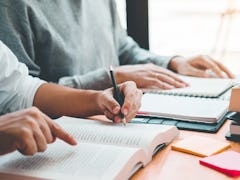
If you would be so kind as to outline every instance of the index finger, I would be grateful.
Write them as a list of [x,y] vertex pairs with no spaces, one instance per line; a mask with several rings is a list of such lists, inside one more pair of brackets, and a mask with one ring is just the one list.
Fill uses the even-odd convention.
[[161,69],[157,68],[155,69],[156,73],[163,74],[164,74],[175,80],[177,82],[181,84],[186,84],[184,85],[189,86],[189,84],[183,80],[175,73],[171,71],[166,69]]
[[43,115],[50,129],[53,136],[58,138],[62,140],[71,145],[76,145],[77,143],[77,142],[73,136],[68,133],[63,129],[56,123],[47,116],[44,113]]
[[235,76],[231,73],[229,69],[227,68],[222,64],[221,63],[214,60],[215,63],[219,66],[222,71],[226,73],[229,78],[235,78]]
[[215,61],[208,57],[205,58],[204,59],[203,57],[202,62],[205,67],[206,68],[212,70],[218,77],[223,78],[224,78],[224,75],[218,65]]
[[125,85],[127,84],[121,86],[121,90],[124,94],[125,97],[123,106],[122,107],[122,112],[126,117],[130,112],[131,109],[131,112],[137,112],[139,108],[141,103],[142,91],[138,90],[135,84],[133,83],[128,83],[128,85]]

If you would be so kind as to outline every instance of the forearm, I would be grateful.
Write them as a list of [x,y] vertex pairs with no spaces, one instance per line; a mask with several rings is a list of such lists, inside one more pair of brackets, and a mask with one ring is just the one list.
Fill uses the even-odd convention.
[[98,95],[98,91],[86,90],[79,90],[62,86],[54,84],[47,83],[40,86],[35,95],[33,105],[37,107],[41,110],[48,115],[52,117],[59,117],[64,115],[68,116],[83,117],[87,117],[87,116],[100,114],[100,111],[97,102]]
[[136,42],[131,38],[126,36],[127,37],[122,37],[123,40],[120,47],[119,52],[120,56],[119,57],[121,65],[132,64],[143,64],[152,63],[156,65],[160,66],[164,68],[167,68],[172,56],[162,56],[154,54],[147,50],[140,48]]
[[109,70],[105,68],[101,68],[94,71],[92,71],[83,75],[78,75],[74,76],[64,77],[60,78],[59,83],[60,84],[69,87],[71,87],[79,89],[90,89],[99,90],[103,90],[112,86],[111,80],[109,74]]

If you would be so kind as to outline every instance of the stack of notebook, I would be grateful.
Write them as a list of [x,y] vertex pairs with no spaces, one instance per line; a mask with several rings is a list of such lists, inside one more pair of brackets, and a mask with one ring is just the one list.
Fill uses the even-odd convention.
[[225,116],[228,110],[229,101],[228,98],[222,98],[227,91],[235,84],[231,79],[218,79],[210,78],[212,79],[202,78],[180,76],[191,85],[189,87],[170,90],[161,90],[157,91],[149,90],[143,95],[142,102],[142,106],[138,114],[138,118],[132,120],[133,123],[167,124],[176,125],[180,129],[186,129],[198,131],[211,132],[216,132],[221,126],[225,120]]
[[239,101],[240,95],[240,88],[238,87],[234,87],[233,89],[232,87],[231,93],[229,107],[229,109],[228,109],[231,113],[228,114],[228,119],[232,120],[231,124],[230,125],[229,131],[226,136],[227,139],[230,140],[240,142],[240,105]]
[[231,119],[231,123],[229,128],[229,132],[226,136],[227,139],[230,140],[238,142],[240,142],[240,113],[234,112],[233,112],[227,116],[229,117],[227,118]]
[[237,80],[228,79],[210,78],[203,78],[179,75],[179,77],[190,85],[191,86],[189,86],[185,88],[180,88],[169,90],[156,90],[144,89],[144,92],[151,93],[155,93],[169,95],[188,96],[197,97],[216,98],[217,98],[233,86]]

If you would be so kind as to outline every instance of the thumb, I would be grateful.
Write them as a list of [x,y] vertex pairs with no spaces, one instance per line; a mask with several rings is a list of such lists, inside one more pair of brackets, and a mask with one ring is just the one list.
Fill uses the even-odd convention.
[[114,93],[112,88],[110,89],[105,90],[105,93],[102,94],[100,99],[101,109],[101,110],[106,109],[111,113],[116,115],[117,114],[118,114],[121,108],[120,105],[114,97]]

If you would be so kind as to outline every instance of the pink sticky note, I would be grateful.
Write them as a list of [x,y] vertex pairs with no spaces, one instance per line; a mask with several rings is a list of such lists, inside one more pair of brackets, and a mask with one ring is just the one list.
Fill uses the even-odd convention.
[[200,164],[207,166],[221,172],[233,177],[238,176],[240,175],[240,153],[232,151],[228,151],[219,154],[207,157],[200,160]]

